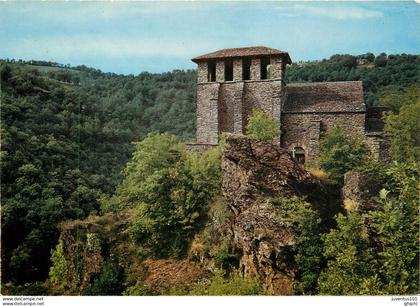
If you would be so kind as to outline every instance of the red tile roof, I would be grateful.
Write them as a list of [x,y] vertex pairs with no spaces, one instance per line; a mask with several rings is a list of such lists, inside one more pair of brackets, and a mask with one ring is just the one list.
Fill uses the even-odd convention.
[[254,46],[256,47],[234,48],[224,49],[213,52],[193,58],[192,61],[197,63],[203,61],[214,59],[225,58],[248,57],[269,56],[279,55],[286,58],[288,65],[291,61],[289,54],[286,52],[279,50],[262,46]]
[[283,111],[285,113],[308,113],[315,112],[319,113],[342,112],[366,112],[366,107],[363,98],[363,87],[361,81],[348,81],[346,82],[333,82],[311,83],[290,83],[286,85],[286,98]]

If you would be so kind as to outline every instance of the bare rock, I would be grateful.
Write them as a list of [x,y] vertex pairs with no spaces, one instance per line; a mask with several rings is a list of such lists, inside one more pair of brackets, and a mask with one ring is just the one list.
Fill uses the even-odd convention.
[[90,285],[92,278],[100,274],[107,259],[121,258],[119,265],[125,269],[132,264],[132,254],[135,252],[126,246],[127,236],[125,231],[132,215],[124,211],[123,213],[103,216],[91,216],[84,220],[80,220],[66,221],[60,225],[61,234],[59,239],[63,241],[63,254],[65,258],[67,266],[67,276],[66,274],[67,287],[70,291],[77,292],[86,288]]
[[306,197],[307,201],[317,210],[327,227],[331,224],[333,215],[339,210],[339,190],[329,182],[323,181],[309,173],[300,165],[294,161],[286,150],[270,144],[253,140],[243,135],[228,135],[222,158],[223,183],[222,187],[224,195],[235,216],[232,226],[235,246],[242,252],[240,267],[244,275],[250,275],[259,278],[264,285],[268,294],[285,295],[292,295],[295,282],[295,270],[291,264],[292,260],[289,250],[293,246],[295,237],[292,229],[280,223],[275,217],[276,209],[269,200],[270,198],[289,197],[294,195]]
[[342,189],[344,204],[347,211],[352,211],[356,210],[364,212],[370,211],[376,208],[374,199],[378,194],[381,188],[381,184],[379,180],[370,174],[366,173],[362,173],[354,171],[350,171],[345,174],[344,179],[344,184]]

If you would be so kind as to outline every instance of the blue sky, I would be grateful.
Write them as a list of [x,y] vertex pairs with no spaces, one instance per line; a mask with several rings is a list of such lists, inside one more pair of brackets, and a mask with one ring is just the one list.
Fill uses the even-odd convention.
[[162,72],[177,69],[196,68],[190,58],[223,48],[262,45],[288,51],[293,61],[320,59],[339,53],[358,54],[369,52],[403,53],[420,54],[420,4],[415,2],[276,2],[144,2],[13,2],[0,2],[0,58],[48,60],[74,65],[83,64],[109,72],[138,74],[143,71]]

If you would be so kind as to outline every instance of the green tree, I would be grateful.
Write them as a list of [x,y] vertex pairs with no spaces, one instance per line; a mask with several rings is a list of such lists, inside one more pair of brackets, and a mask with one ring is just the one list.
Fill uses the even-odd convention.
[[329,175],[329,177],[339,183],[343,183],[344,174],[348,171],[359,167],[363,167],[369,160],[369,150],[365,143],[358,137],[351,137],[345,134],[344,130],[340,126],[336,125],[328,131],[322,139],[320,143],[320,149],[319,164]]
[[387,108],[394,113],[399,113],[401,107],[406,105],[419,103],[420,99],[420,86],[417,84],[404,88],[403,90],[399,90],[393,87],[383,92],[383,96],[379,100],[379,105]]
[[420,222],[418,216],[418,181],[420,177],[419,167],[416,163],[408,164],[394,163],[387,171],[384,186],[387,188],[380,191],[376,209],[367,213],[353,212],[346,216],[341,215],[337,217],[338,228],[324,235],[324,253],[328,261],[327,269],[321,273],[318,282],[319,289],[321,294],[335,295],[384,294],[416,294],[419,289],[418,279],[419,275],[419,251],[418,246]]
[[414,163],[410,164],[406,164],[394,163],[387,172],[388,178],[388,186],[380,192],[379,203],[379,209],[372,211],[369,215],[370,221],[369,223],[376,238],[377,247],[378,251],[377,256],[380,263],[380,273],[382,277],[385,292],[389,294],[414,294],[418,293],[419,287],[419,245],[418,247],[420,222],[418,215],[418,185],[420,174],[418,165]]
[[273,204],[278,206],[278,221],[292,227],[296,235],[293,247],[294,258],[296,266],[298,283],[296,289],[296,294],[315,294],[317,291],[317,280],[321,271],[323,247],[319,225],[321,220],[317,212],[313,210],[310,204],[303,199],[296,196],[289,198],[282,198],[273,200]]
[[277,137],[279,137],[280,133],[278,126],[273,118],[267,115],[261,110],[254,110],[249,118],[248,123],[246,127],[246,131],[249,136],[255,139],[271,143]]
[[163,178],[169,174],[169,169],[182,159],[185,159],[185,149],[176,136],[170,135],[149,134],[144,140],[136,143],[136,148],[131,160],[127,164],[123,171],[124,179],[122,183],[117,187],[116,194],[111,201],[114,205],[109,207],[109,203],[105,201],[102,206],[103,212],[116,212],[127,207],[134,208],[143,201],[147,199],[148,196],[153,197],[149,188],[159,188],[160,187],[152,184],[156,181]]
[[55,250],[51,250],[51,261],[52,265],[49,272],[49,279],[53,284],[58,285],[63,285],[65,284],[68,271],[67,268],[67,264],[66,260],[64,256],[63,247],[63,241],[59,239],[59,244],[57,245]]
[[97,277],[89,287],[84,290],[83,295],[119,295],[123,292],[123,282],[124,276],[123,271],[116,263],[107,262],[99,276]]
[[209,200],[220,190],[220,150],[216,149],[203,154],[191,153],[186,153],[185,148],[176,137],[168,135],[149,134],[147,138],[141,142],[137,143],[137,149],[133,155],[132,161],[128,163],[124,173],[125,177],[116,194],[110,200],[116,210],[131,208],[135,209],[136,221],[129,227],[128,231],[141,248],[143,255],[151,255],[161,257],[181,257],[186,255],[189,240],[200,227],[206,215]]
[[10,66],[6,64],[5,65],[1,65],[0,76],[0,81],[1,81],[5,82],[8,81],[12,74],[12,70]]
[[358,213],[353,213],[347,216],[339,215],[337,219],[338,228],[331,231],[323,236],[324,244],[324,254],[327,259],[327,267],[321,274],[318,281],[319,293],[325,295],[361,295],[365,294],[370,295],[382,294],[381,288],[382,284],[377,273],[377,265],[372,251],[369,247],[369,242],[367,232],[362,219]]
[[386,53],[382,53],[377,56],[376,57],[374,61],[375,66],[378,67],[382,67],[386,66],[386,65],[388,61],[388,59]]
[[420,136],[419,132],[420,128],[420,100],[417,99],[415,103],[403,105],[400,110],[399,114],[387,114],[386,119],[385,132],[390,136],[391,150],[393,159],[397,161],[404,162],[416,161],[420,160]]

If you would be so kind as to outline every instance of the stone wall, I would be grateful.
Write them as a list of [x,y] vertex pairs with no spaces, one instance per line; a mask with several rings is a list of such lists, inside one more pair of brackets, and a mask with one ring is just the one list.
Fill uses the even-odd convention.
[[319,146],[321,127],[321,123],[323,123],[319,120],[315,120],[317,121],[312,121],[308,123],[308,128],[306,134],[306,142],[308,146],[308,150],[305,150],[306,156],[305,155],[305,160],[307,160],[309,165],[315,164],[314,161],[317,161],[316,160],[319,155],[320,145]]
[[201,62],[198,64],[197,71],[197,83],[204,83],[208,81],[208,63],[206,62]]
[[[212,144],[217,144],[218,137],[222,132],[236,133],[240,134],[244,133],[248,118],[254,109],[260,109],[277,120],[280,127],[281,101],[283,84],[281,80],[263,80],[261,81],[240,81],[224,82],[220,83],[216,82],[209,82],[197,84],[197,142],[201,144],[207,143]],[[276,143],[280,142],[277,138]],[[220,64],[217,69],[220,70]]]
[[271,58],[270,61],[270,74],[271,74],[270,78],[273,79],[283,79],[283,62],[281,58]]
[[252,58],[251,60],[250,75],[250,79],[253,80],[260,80],[261,78],[261,60],[258,58]]
[[265,80],[267,81],[253,82],[245,82],[244,88],[243,103],[243,120],[245,127],[249,117],[254,109],[259,109],[263,111],[268,115],[273,117],[278,120],[278,124],[280,125],[280,114],[281,102],[282,88],[283,88],[281,80]]
[[[216,82],[208,82],[208,63],[198,63],[197,110],[197,143],[217,145],[219,135],[224,132],[243,134],[249,117],[254,109],[259,109],[275,119],[282,132],[281,146],[292,152],[295,147],[302,147],[305,151],[305,162],[310,165],[314,165],[319,154],[319,140],[325,132],[336,124],[341,125],[348,134],[363,137],[377,159],[384,159],[388,151],[382,136],[376,133],[365,133],[370,120],[366,120],[366,108],[363,98],[363,91],[362,82],[291,83],[286,86],[282,79],[285,72],[285,61],[280,57],[271,57],[270,62],[270,79],[261,80],[261,58],[251,58],[250,75],[250,80],[242,81],[242,58],[233,58],[233,81],[225,82],[225,62],[222,58],[216,61]],[[280,145],[280,139],[278,138],[273,142]],[[371,115],[371,121],[377,117]]]
[[381,186],[380,182],[376,178],[369,174],[352,171],[350,171],[345,174],[344,179],[344,184],[342,190],[342,195],[346,210],[350,211],[354,211],[356,210],[364,212],[372,210],[376,207],[375,203],[374,198],[378,196]]
[[218,137],[219,107],[218,103],[219,91],[220,83],[206,83],[204,84],[197,84],[197,101],[200,101],[197,104],[196,117],[197,115],[197,135],[196,133],[197,142],[203,144],[218,144]]
[[233,81],[241,81],[242,79],[242,61],[241,59],[237,59],[233,61]]
[[209,144],[191,143],[187,143],[186,146],[186,150],[190,152],[196,152],[201,153],[206,151],[211,150],[217,147],[217,145],[215,144]]
[[386,162],[391,162],[390,145],[389,138],[382,132],[372,132],[370,133],[366,133],[365,136],[365,141],[369,148],[373,156],[376,160],[380,160]]
[[[234,105],[239,102],[235,100],[235,95],[236,83],[223,83],[220,85],[219,104],[219,133],[225,132],[234,133],[234,115],[235,109]],[[238,101],[241,103],[241,100]]]
[[290,151],[295,147],[302,147],[305,151],[305,159],[307,163],[311,165],[316,163],[316,159],[319,154],[319,142],[320,138],[328,129],[332,128],[335,124],[339,124],[348,134],[363,137],[364,133],[365,119],[365,113],[359,113],[283,113],[281,125],[283,133],[282,135],[281,146],[290,150]]

